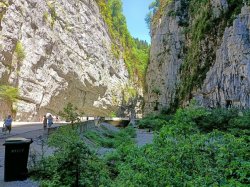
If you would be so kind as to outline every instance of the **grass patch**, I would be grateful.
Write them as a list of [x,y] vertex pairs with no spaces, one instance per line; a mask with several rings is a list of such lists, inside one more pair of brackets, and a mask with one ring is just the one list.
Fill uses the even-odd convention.
[[88,138],[88,139],[92,141],[99,146],[103,147],[112,148],[116,148],[120,145],[127,141],[131,141],[131,139],[136,137],[136,133],[134,128],[130,127],[125,127],[127,128],[121,129],[117,132],[115,132],[111,131],[106,128],[105,128],[102,130],[101,131],[97,129],[98,130],[90,130],[84,133],[84,136]]

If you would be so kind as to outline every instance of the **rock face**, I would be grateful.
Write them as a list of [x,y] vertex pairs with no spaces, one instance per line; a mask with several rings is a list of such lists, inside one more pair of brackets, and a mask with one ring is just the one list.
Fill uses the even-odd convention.
[[[188,104],[189,101],[194,98],[202,105],[206,107],[229,107],[250,108],[250,7],[242,4],[241,12],[234,18],[232,23],[225,26],[220,34],[214,34],[208,33],[199,43],[199,47],[201,52],[199,58],[200,67],[195,66],[191,66],[188,73],[184,71],[186,64],[184,64],[187,59],[187,48],[196,47],[190,45],[192,39],[189,34],[185,33],[185,27],[179,21],[184,17],[178,16],[172,16],[170,12],[176,12],[184,1],[175,0],[168,6],[165,14],[158,23],[153,25],[151,32],[152,36],[151,55],[151,59],[146,78],[148,86],[147,96],[149,103],[146,103],[144,114],[147,114],[157,109],[156,105],[158,105],[157,112],[164,108],[169,109],[177,104]],[[180,96],[180,91],[188,82],[182,79],[184,72],[186,77],[191,76],[196,68],[200,74],[204,73],[204,77],[199,85],[194,85],[185,98]],[[212,19],[218,21],[224,14],[230,7],[227,0],[210,0]],[[189,24],[192,25],[192,16],[189,15],[187,19]],[[208,64],[207,62],[207,56],[213,56]],[[222,26],[225,21],[217,24]],[[189,82],[196,82],[192,78]],[[199,75],[195,78],[199,79]]]
[[216,60],[214,64],[208,72],[200,93],[198,93],[202,99],[202,103],[206,106],[213,107],[220,106],[227,107],[231,106],[243,108],[250,108],[250,7],[246,6],[242,8],[241,14],[237,16],[233,23],[233,26],[226,28],[222,39],[222,43],[216,53]]
[[[113,111],[117,111],[121,102],[123,97],[122,92],[124,87],[129,85],[128,73],[122,59],[117,60],[112,54],[111,49],[111,40],[106,26],[101,16],[97,5],[94,0],[53,0],[49,1],[43,0],[39,1],[35,0],[5,0],[4,3],[0,3],[1,9],[4,13],[1,19],[0,36],[0,84],[5,84],[14,86],[18,88],[20,93],[20,100],[15,104],[16,115],[16,119],[29,120],[35,120],[47,112],[57,113],[69,102],[73,103],[87,115],[107,115]],[[2,116],[9,109],[5,107],[1,107]]]
[[[169,108],[172,101],[174,101],[176,94],[176,89],[180,78],[179,71],[181,65],[183,61],[183,47],[182,47],[185,40],[185,37],[183,33],[183,28],[179,26],[177,18],[166,14],[161,19],[157,24],[152,26],[151,35],[151,41],[150,62],[146,76],[147,90],[145,94],[146,101],[144,109],[145,114],[149,113],[153,111],[158,111],[164,108]],[[171,11],[177,9],[181,6],[178,2],[171,4],[167,7],[166,13]]]

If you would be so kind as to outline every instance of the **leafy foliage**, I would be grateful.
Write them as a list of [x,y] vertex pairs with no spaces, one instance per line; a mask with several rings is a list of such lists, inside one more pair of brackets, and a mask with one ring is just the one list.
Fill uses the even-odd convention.
[[105,134],[108,136],[103,135],[100,133],[96,131],[90,131],[92,130],[88,131],[83,135],[92,141],[98,146],[110,148],[114,147],[114,139],[113,141],[114,135],[112,134]]
[[8,101],[15,102],[19,97],[19,93],[17,88],[11,86],[5,85],[0,85],[0,99],[6,100]]
[[[246,117],[234,115],[237,111],[227,111],[221,109],[220,113],[216,117],[220,117],[218,125],[214,125],[216,111],[212,111],[198,106],[192,106],[186,109],[179,109],[173,117],[172,120],[166,121],[165,125],[160,129],[159,133],[155,136],[153,144],[145,146],[141,148],[136,148],[132,145],[118,149],[113,155],[109,155],[108,159],[115,160],[116,165],[113,170],[116,174],[113,186],[195,186],[247,186],[250,182],[249,178],[250,172],[249,167],[250,163],[249,156],[249,139],[247,135],[241,134],[241,136],[234,135],[231,131],[225,129],[225,124],[230,114],[233,114],[229,121],[235,119],[245,121]],[[200,128],[206,119],[210,119],[213,126],[205,130]],[[218,127],[223,124],[223,129]],[[242,114],[247,116],[248,112]]]
[[70,121],[72,125],[75,122],[79,122],[80,120],[80,113],[76,110],[78,110],[77,107],[73,106],[73,104],[71,103],[67,103],[66,107],[64,107],[63,111],[61,111],[60,110],[59,115],[66,119],[66,121]]
[[84,133],[84,136],[91,140],[92,141],[98,146],[109,148],[115,148],[119,146],[124,143],[124,140],[131,141],[130,139],[135,137],[136,135],[134,128],[130,127],[124,129],[122,129],[118,132],[115,133],[111,131],[106,130],[106,131],[99,132],[94,130],[90,130]]
[[144,119],[139,120],[138,125],[139,128],[146,128],[151,129],[157,131],[159,131],[163,126],[167,124],[167,120],[168,121],[172,118],[171,116],[161,115],[149,115],[143,118]]
[[156,24],[158,21],[163,15],[165,11],[165,8],[174,0],[156,0],[152,2],[149,6],[149,11],[150,9],[149,13],[146,16],[145,20],[149,28],[151,28],[151,24]]
[[48,142],[50,146],[54,147],[57,151],[53,155],[48,157],[41,161],[39,170],[33,171],[35,177],[40,178],[41,182],[41,186],[98,186],[102,185],[107,186],[109,183],[109,177],[107,168],[103,162],[92,152],[90,150],[86,145],[75,128],[62,127],[55,133],[50,137]]
[[111,113],[110,111],[109,117],[116,117],[116,115],[117,117],[116,112],[112,111]]
[[[72,128],[66,126],[61,128],[49,137],[48,145],[55,149],[54,155],[45,158],[40,162],[38,167],[33,168],[32,174],[35,179],[40,179],[41,183],[40,186],[110,186],[111,182],[109,166],[105,164],[104,160],[101,159],[91,151],[81,138],[81,136],[78,132],[76,127]],[[119,132],[115,134],[107,131],[105,135],[111,137],[110,142],[114,143],[113,147],[118,147],[127,143],[132,142],[130,138],[135,136],[135,132],[133,128],[127,128],[129,129],[124,129]],[[86,133],[87,137],[94,141],[98,140],[102,144],[105,140],[99,137],[102,136],[95,131],[91,131]]]
[[[136,136],[134,128],[126,128],[117,133],[112,133],[105,131],[102,135],[98,134],[98,141],[102,141],[103,137],[113,142],[114,151],[103,156],[99,157],[92,153],[80,138],[81,136],[75,128],[62,128],[50,137],[49,141],[49,145],[55,147],[56,151],[54,155],[49,157],[41,162],[41,168],[34,173],[42,179],[42,186],[152,186],[249,186],[250,181],[250,177],[249,130],[250,112],[246,111],[240,112],[234,109],[230,110],[222,109],[213,110],[200,107],[193,104],[185,109],[180,109],[169,119],[165,116],[155,116],[148,118],[156,121],[153,125],[157,125],[157,118],[164,121],[164,124],[155,135],[153,143],[142,147],[137,147],[132,138]],[[96,139],[97,132],[90,140]]]

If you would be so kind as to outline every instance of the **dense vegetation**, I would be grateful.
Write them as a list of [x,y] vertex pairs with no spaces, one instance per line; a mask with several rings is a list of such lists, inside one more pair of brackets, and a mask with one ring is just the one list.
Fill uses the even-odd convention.
[[[97,131],[87,131],[84,135],[78,133],[77,128],[62,128],[56,133],[49,138],[49,145],[56,148],[55,154],[44,159],[35,170],[35,174],[41,181],[41,186],[138,186],[249,186],[250,182],[250,153],[249,149],[250,121],[250,111],[241,111],[234,109],[219,109],[211,110],[193,105],[185,109],[179,109],[173,116],[148,117],[147,119],[152,126],[157,125],[153,143],[139,148],[135,144],[132,138],[136,136],[133,128],[124,129],[119,132],[110,132],[105,128],[101,134]],[[112,147],[114,150],[104,155],[97,155],[93,151],[82,139],[83,135],[100,147]],[[144,124],[148,123],[144,120]]]
[[249,143],[249,120],[250,115],[249,111],[239,116],[237,110],[229,110],[219,109],[214,111],[192,106],[186,109],[179,109],[171,121],[166,121],[165,124],[155,136],[153,144],[145,146],[139,149],[132,146],[129,148],[123,148],[121,152],[122,156],[120,162],[117,167],[118,171],[118,175],[115,180],[116,185],[131,186],[248,186],[250,182],[249,178],[250,174]]
[[148,14],[146,16],[145,20],[149,28],[151,28],[151,25],[157,24],[157,23],[164,14],[166,8],[169,3],[170,3],[174,0],[156,0],[152,2],[149,6],[149,10],[150,10]]
[[141,85],[144,83],[144,79],[148,63],[149,57],[149,46],[146,41],[141,41],[132,37],[129,32],[127,28],[126,20],[122,12],[122,0],[96,0],[100,8],[101,13],[108,27],[110,35],[113,41],[112,50],[114,55],[118,58],[122,57],[125,61],[131,79],[135,82]]
[[66,126],[68,127],[63,127],[49,137],[48,141],[48,145],[54,148],[55,152],[52,156],[45,157],[33,166],[31,173],[35,179],[39,179],[41,187],[42,186],[110,186],[112,173],[111,168],[103,158],[100,158],[93,149],[93,144],[89,145],[84,142],[87,140],[82,137],[88,137],[97,147],[101,146],[106,147],[118,147],[132,142],[131,137],[135,136],[134,129],[130,128],[122,130],[116,133],[104,129],[102,134],[92,130],[88,131],[83,135],[80,134],[76,126]]

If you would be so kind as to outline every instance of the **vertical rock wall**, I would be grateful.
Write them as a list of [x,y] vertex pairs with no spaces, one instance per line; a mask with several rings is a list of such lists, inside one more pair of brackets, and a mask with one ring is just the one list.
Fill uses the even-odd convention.
[[183,33],[183,28],[178,25],[179,17],[169,16],[169,12],[179,9],[180,7],[179,1],[172,3],[167,7],[166,14],[159,20],[157,24],[152,25],[151,36],[151,40],[150,63],[147,70],[146,79],[147,89],[145,95],[145,102],[144,113],[146,114],[155,111],[157,112],[164,108],[169,108],[172,101],[174,101],[176,94],[176,90],[180,77],[179,70],[181,65],[183,61],[183,44],[185,40],[185,37]]
[[221,45],[220,46],[216,53],[216,60],[214,64],[208,72],[201,91],[197,95],[197,100],[201,100],[202,104],[209,107],[215,107],[217,106],[228,107],[232,106],[242,108],[250,108],[250,7],[244,6],[241,12],[234,21],[232,26],[227,28],[226,29],[223,36]]
[[[17,115],[15,119],[30,120],[34,120],[38,118],[46,112],[51,112],[55,114],[63,108],[67,102],[71,102],[87,115],[108,115],[110,112],[118,110],[120,104],[123,98],[122,91],[124,87],[130,84],[127,70],[122,59],[115,59],[111,51],[111,40],[106,26],[101,16],[97,5],[94,0],[6,0],[0,4],[2,14],[0,32],[0,84],[11,85],[18,88],[20,93],[20,99],[16,104]],[[1,108],[0,111],[6,111],[6,109]]]
[[[159,112],[163,109],[172,109],[181,104],[186,105],[190,100],[194,98],[201,104],[206,107],[230,107],[249,108],[250,104],[249,100],[250,94],[249,90],[250,82],[250,17],[250,7],[246,5],[241,9],[241,13],[234,17],[228,15],[232,14],[227,0],[211,0],[207,3],[213,22],[215,28],[222,28],[222,30],[211,28],[209,32],[205,32],[205,37],[198,43],[199,57],[198,66],[193,64],[193,61],[190,57],[196,58],[195,53],[191,53],[189,57],[187,57],[188,52],[192,51],[192,48],[198,46],[192,46],[192,32],[200,32],[196,30],[192,30],[192,25],[199,16],[193,15],[189,12],[184,12],[191,9],[182,9],[181,4],[195,3],[194,1],[180,0],[173,0],[167,7],[161,19],[157,21],[157,24],[152,25],[151,35],[152,39],[150,63],[147,74],[147,81],[146,102],[144,113]],[[186,84],[190,82],[194,84],[189,93],[188,91],[183,93]],[[183,24],[182,19],[185,14],[188,14],[184,20],[188,23],[189,27]],[[230,20],[226,20],[227,16],[234,19],[231,25]],[[197,84],[196,78],[203,82]],[[185,71],[185,66],[191,67]],[[185,93],[186,97],[179,96]],[[196,70],[196,76],[193,75]],[[192,7],[194,5],[188,4]]]

